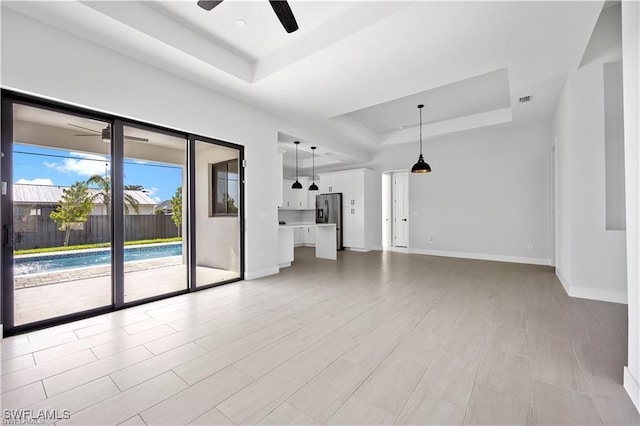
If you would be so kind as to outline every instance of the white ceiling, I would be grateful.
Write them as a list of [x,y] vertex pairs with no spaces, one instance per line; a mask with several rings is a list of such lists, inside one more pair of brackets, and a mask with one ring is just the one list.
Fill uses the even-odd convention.
[[[30,127],[28,134],[30,138],[17,140],[19,143],[34,144],[38,143],[69,150],[73,145],[73,150],[87,153],[102,154],[109,151],[101,137],[101,131],[110,124],[104,122],[87,118],[24,105],[15,105],[13,113],[14,120],[20,125],[24,135],[25,127]],[[131,137],[148,139],[144,141],[138,141],[132,140],[126,141],[126,148],[131,145],[142,144],[156,148],[172,149],[184,152],[186,148],[186,140],[163,133],[128,126],[124,126],[125,138]],[[59,140],[46,142],[52,133],[58,135]]]
[[[310,167],[308,155],[310,145],[319,145],[316,165],[354,164],[365,163],[386,144],[417,143],[418,103],[424,103],[425,140],[496,126],[514,126],[551,118],[568,72],[578,67],[604,2],[593,1],[505,1],[501,2],[419,1],[355,1],[349,2],[289,1],[301,29],[291,34],[285,33],[267,1],[228,0],[207,13],[190,0],[169,2],[116,1],[112,2],[1,2],[4,6],[202,85],[285,117],[324,136],[321,143],[301,135],[280,134],[279,147],[286,150],[285,161],[291,167],[292,138],[301,140],[302,167]],[[518,97],[532,94],[533,102],[518,104]],[[249,25],[240,28],[234,20],[243,18]]]
[[416,105],[423,104],[422,119],[423,124],[429,124],[506,108],[510,107],[510,98],[507,68],[502,69],[435,88],[345,114],[375,132],[381,134],[387,133],[419,125],[419,112]]

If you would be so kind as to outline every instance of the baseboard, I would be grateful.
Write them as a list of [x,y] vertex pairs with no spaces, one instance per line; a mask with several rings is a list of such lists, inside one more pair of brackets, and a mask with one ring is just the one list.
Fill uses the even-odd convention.
[[422,249],[416,249],[410,248],[407,253],[437,256],[480,260],[484,260],[504,262],[540,265],[549,266],[551,265],[551,259],[534,258],[501,255],[497,255],[478,253],[456,252]]
[[361,248],[349,247],[344,247],[344,249],[348,251],[359,252],[368,252],[372,250],[370,250]]
[[568,280],[556,269],[556,275],[568,296],[578,298],[616,303],[627,304],[627,294],[623,292],[619,292],[582,287],[572,286]]
[[572,297],[586,299],[616,303],[625,304],[629,303],[627,302],[627,293],[581,287],[569,287],[568,295]]
[[265,268],[261,270],[255,271],[245,271],[244,278],[246,280],[251,280],[260,278],[266,276],[277,274],[279,273],[279,268],[276,266],[272,266],[274,267]]
[[624,374],[623,385],[629,396],[636,408],[636,410],[640,412],[640,385],[636,379],[631,373],[625,365],[624,370]]
[[557,268],[556,269],[556,275],[564,289],[568,296],[569,294],[570,296],[570,285],[568,280],[559,272]]
[[388,248],[388,251],[396,252],[401,253],[409,253],[409,249],[405,247],[394,247],[392,246]]
[[380,245],[376,245],[374,246],[373,246],[372,250],[377,251],[383,251],[383,247]]

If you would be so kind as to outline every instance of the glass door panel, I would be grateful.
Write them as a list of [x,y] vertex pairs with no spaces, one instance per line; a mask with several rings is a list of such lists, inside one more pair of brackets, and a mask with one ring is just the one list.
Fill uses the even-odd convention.
[[196,287],[202,287],[240,278],[241,258],[240,232],[241,190],[239,168],[240,150],[195,140],[195,218],[196,232],[194,233],[196,254],[195,265],[195,277]]
[[98,177],[108,180],[110,169],[110,123],[19,104],[13,106],[12,193],[12,222],[9,248],[13,246],[14,327],[112,305],[110,216],[109,211],[110,194],[90,182]]
[[186,189],[186,139],[168,135],[163,133],[124,126],[124,207],[125,211],[124,224],[125,239],[124,258],[124,303],[188,289],[187,273],[188,269],[187,255],[186,224],[182,219],[186,216]]

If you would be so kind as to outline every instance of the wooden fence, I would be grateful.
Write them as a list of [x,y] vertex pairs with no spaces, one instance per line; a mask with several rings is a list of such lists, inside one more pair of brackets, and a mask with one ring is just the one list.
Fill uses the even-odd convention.
[[[14,221],[14,246],[16,250],[25,249],[64,246],[65,231],[59,231],[56,223],[47,216],[25,216]],[[125,241],[175,237],[179,236],[179,232],[170,215],[126,215],[125,220]],[[111,228],[109,216],[91,215],[85,224],[78,226],[82,229],[71,230],[69,245],[89,244],[111,242]]]

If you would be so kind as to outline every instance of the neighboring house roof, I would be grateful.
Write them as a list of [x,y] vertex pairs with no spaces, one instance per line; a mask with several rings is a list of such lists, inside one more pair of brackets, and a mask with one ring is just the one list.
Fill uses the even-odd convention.
[[157,202],[148,196],[146,191],[140,190],[125,190],[124,193],[129,195],[133,197],[140,205],[151,205],[155,206]]
[[[61,198],[64,191],[69,187],[59,186],[36,185],[26,184],[13,184],[13,199],[14,203],[49,204],[57,204]],[[154,205],[157,203],[152,199],[143,190],[125,190],[124,192],[129,195],[141,205]],[[89,188],[89,192],[93,195],[100,191],[97,189]]]
[[171,201],[172,200],[166,200],[157,204],[156,209],[161,210],[171,210],[173,209],[173,205]]

